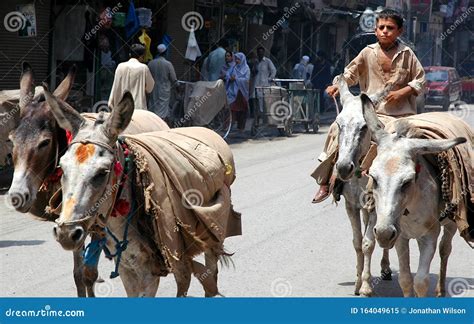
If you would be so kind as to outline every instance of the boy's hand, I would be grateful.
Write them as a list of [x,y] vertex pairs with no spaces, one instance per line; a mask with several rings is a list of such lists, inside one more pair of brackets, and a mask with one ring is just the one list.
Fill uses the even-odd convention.
[[339,95],[339,90],[337,85],[330,85],[332,86],[328,86],[325,91],[326,91],[327,94],[332,97],[335,97]]
[[407,86],[403,88],[395,91],[390,91],[386,98],[386,102],[388,103],[392,101],[396,101],[400,100],[405,97],[412,94],[413,91],[411,87],[409,86]]

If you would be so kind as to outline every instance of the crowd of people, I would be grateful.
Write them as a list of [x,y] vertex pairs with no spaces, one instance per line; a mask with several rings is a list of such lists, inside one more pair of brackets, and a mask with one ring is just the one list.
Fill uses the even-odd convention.
[[[227,101],[232,113],[232,119],[235,123],[234,131],[244,132],[249,114],[258,110],[263,112],[263,95],[261,87],[267,87],[271,85],[276,76],[277,70],[271,59],[266,56],[266,51],[264,47],[258,47],[256,52],[249,53],[248,57],[242,52],[233,52],[229,50],[229,44],[225,39],[221,39],[214,50],[210,52],[203,62],[201,69],[201,80],[206,81],[216,81],[220,79],[224,81],[227,97]],[[131,45],[129,61],[119,64],[117,67],[108,102],[113,107],[119,100],[124,91],[130,91],[135,99],[136,109],[147,109],[154,112],[170,125],[172,121],[170,106],[172,90],[177,84],[177,77],[172,63],[166,59],[167,47],[163,44],[158,45],[156,57],[146,65],[142,63],[145,55],[145,47],[141,44]],[[306,88],[321,89],[321,97],[320,107],[324,106],[323,91],[332,81],[333,68],[323,52],[318,52],[313,61],[308,55],[303,56],[300,63],[296,64],[292,72],[291,78],[304,80]]]

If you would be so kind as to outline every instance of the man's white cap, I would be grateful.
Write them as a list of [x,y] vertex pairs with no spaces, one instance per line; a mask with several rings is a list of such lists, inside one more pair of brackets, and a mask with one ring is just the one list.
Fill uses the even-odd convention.
[[306,63],[309,62],[310,59],[309,56],[305,56],[307,55],[303,56],[302,58]]
[[167,47],[163,44],[161,44],[157,46],[158,53],[160,53],[160,54],[166,51]]

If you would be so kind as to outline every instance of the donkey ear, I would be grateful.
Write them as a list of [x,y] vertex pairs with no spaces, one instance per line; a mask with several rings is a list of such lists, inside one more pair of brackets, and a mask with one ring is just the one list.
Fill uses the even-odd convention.
[[134,110],[134,101],[132,96],[130,92],[125,92],[121,100],[116,107],[113,107],[110,116],[103,125],[103,129],[107,135],[114,143],[120,133],[124,131],[131,121]]
[[349,98],[355,97],[354,96],[350,91],[346,80],[343,74],[341,74],[335,78],[337,78],[338,87],[340,95],[341,104],[344,106],[344,104],[347,100]]
[[65,78],[56,89],[53,93],[54,96],[62,100],[66,100],[68,96],[74,82],[77,70],[76,65],[73,65],[69,70],[68,74]]
[[34,77],[33,72],[31,66],[26,62],[22,62],[22,73],[20,79],[20,94],[19,105],[21,111],[33,100],[35,91],[34,86]]
[[53,95],[49,91],[47,85],[43,82],[43,87],[46,101],[50,108],[54,116],[60,127],[71,132],[75,136],[76,136],[80,128],[85,121],[85,120],[78,112],[61,100],[59,100]]
[[467,142],[466,138],[462,137],[458,137],[453,139],[411,139],[410,142],[411,147],[410,148],[410,152],[414,154],[428,154],[437,153],[449,150],[455,146]]
[[362,107],[364,118],[366,121],[368,127],[372,134],[372,136],[378,144],[388,133],[383,129],[383,125],[379,120],[375,111],[375,107],[368,95],[363,92],[360,96],[362,103]]

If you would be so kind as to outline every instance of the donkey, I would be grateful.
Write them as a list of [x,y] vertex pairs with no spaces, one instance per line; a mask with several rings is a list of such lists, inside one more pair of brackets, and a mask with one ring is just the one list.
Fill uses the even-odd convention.
[[[145,233],[140,221],[152,221],[153,217],[144,217],[146,213],[143,195],[132,198],[136,190],[132,176],[116,173],[114,167],[119,160],[123,164],[124,156],[124,148],[116,144],[119,135],[129,124],[134,108],[134,103],[130,93],[126,93],[107,119],[100,118],[95,122],[85,120],[82,116],[62,103],[45,89],[46,98],[59,125],[71,132],[74,137],[73,142],[61,159],[60,164],[64,173],[61,181],[63,190],[63,209],[54,229],[55,238],[67,251],[80,249],[88,233],[95,230],[97,224],[104,224],[112,234],[122,241],[127,238],[128,246],[120,258],[115,257],[115,262],[119,266],[121,279],[129,297],[153,297],[157,293],[160,277],[167,274],[162,256],[152,238],[154,233]],[[200,264],[184,255],[172,270],[177,284],[177,297],[185,297],[190,286],[191,273],[197,274],[200,270],[195,268]],[[206,264],[207,269],[206,274],[199,278],[208,297],[217,295],[217,264],[219,257],[216,251],[224,251],[222,246],[221,249],[205,250]],[[108,217],[117,199],[134,200],[137,206],[136,215],[131,221],[121,217]],[[106,245],[110,251],[115,251],[117,247],[113,240],[107,239]],[[205,284],[206,279],[215,280],[215,286],[211,287]],[[123,190],[114,188],[116,184],[123,181]]]
[[[441,198],[441,185],[437,179],[436,172],[424,155],[437,153],[448,150],[454,146],[467,142],[464,137],[442,140],[409,138],[411,125],[404,119],[395,121],[396,133],[390,134],[381,127],[373,106],[369,98],[365,94],[362,98],[364,116],[368,127],[378,145],[377,154],[369,171],[370,176],[373,182],[373,190],[377,220],[374,229],[375,238],[382,248],[389,249],[395,246],[398,255],[400,268],[399,283],[405,297],[413,296],[413,289],[417,297],[423,297],[427,296],[429,285],[429,275],[430,265],[436,250],[438,237],[442,226],[438,220],[442,210]],[[443,235],[439,246],[441,261],[441,266],[436,291],[438,297],[445,296],[445,289],[447,262],[452,249],[452,240],[457,228],[455,222],[449,221],[444,227]],[[419,266],[414,279],[410,273],[409,239],[416,239],[420,250]]]
[[[371,286],[371,259],[375,244],[373,229],[376,219],[375,211],[368,211],[364,206],[364,200],[360,198],[365,195],[365,190],[368,180],[367,176],[360,174],[360,160],[368,153],[371,142],[370,134],[367,130],[367,126],[362,114],[362,102],[360,96],[355,96],[351,93],[342,74],[338,81],[341,103],[344,108],[336,118],[335,122],[339,129],[338,142],[339,150],[336,164],[337,178],[344,181],[343,188],[341,193],[345,199],[346,212],[350,220],[353,233],[353,243],[357,258],[356,268],[357,274],[355,285],[355,295],[370,296],[374,293]],[[381,264],[381,279],[386,280],[391,280],[391,273],[388,250],[384,249]],[[373,96],[374,100],[379,101],[388,93],[388,87],[381,92]],[[361,228],[361,215],[365,226],[363,232]]]
[[[35,95],[33,71],[28,63],[24,63],[22,75],[20,79],[20,98],[19,102],[20,114],[18,122],[10,136],[13,146],[14,176],[9,192],[9,201],[18,212],[31,214],[41,219],[52,221],[57,217],[53,214],[44,212],[51,198],[55,192],[60,192],[60,169],[57,168],[59,160],[67,148],[66,132],[58,125],[46,101],[42,100],[44,94]],[[74,251],[74,277],[78,297],[94,296],[93,286],[98,276],[97,267],[88,266],[83,263],[82,251]],[[73,83],[76,71],[73,66],[66,77],[53,93],[60,100],[66,100]],[[161,125],[157,122],[151,122],[153,118],[162,121],[154,114],[148,112],[146,123],[154,126]],[[147,125],[142,125],[145,131],[153,130]],[[133,123],[139,126],[140,122],[134,121]],[[145,124],[145,120],[140,123]]]

